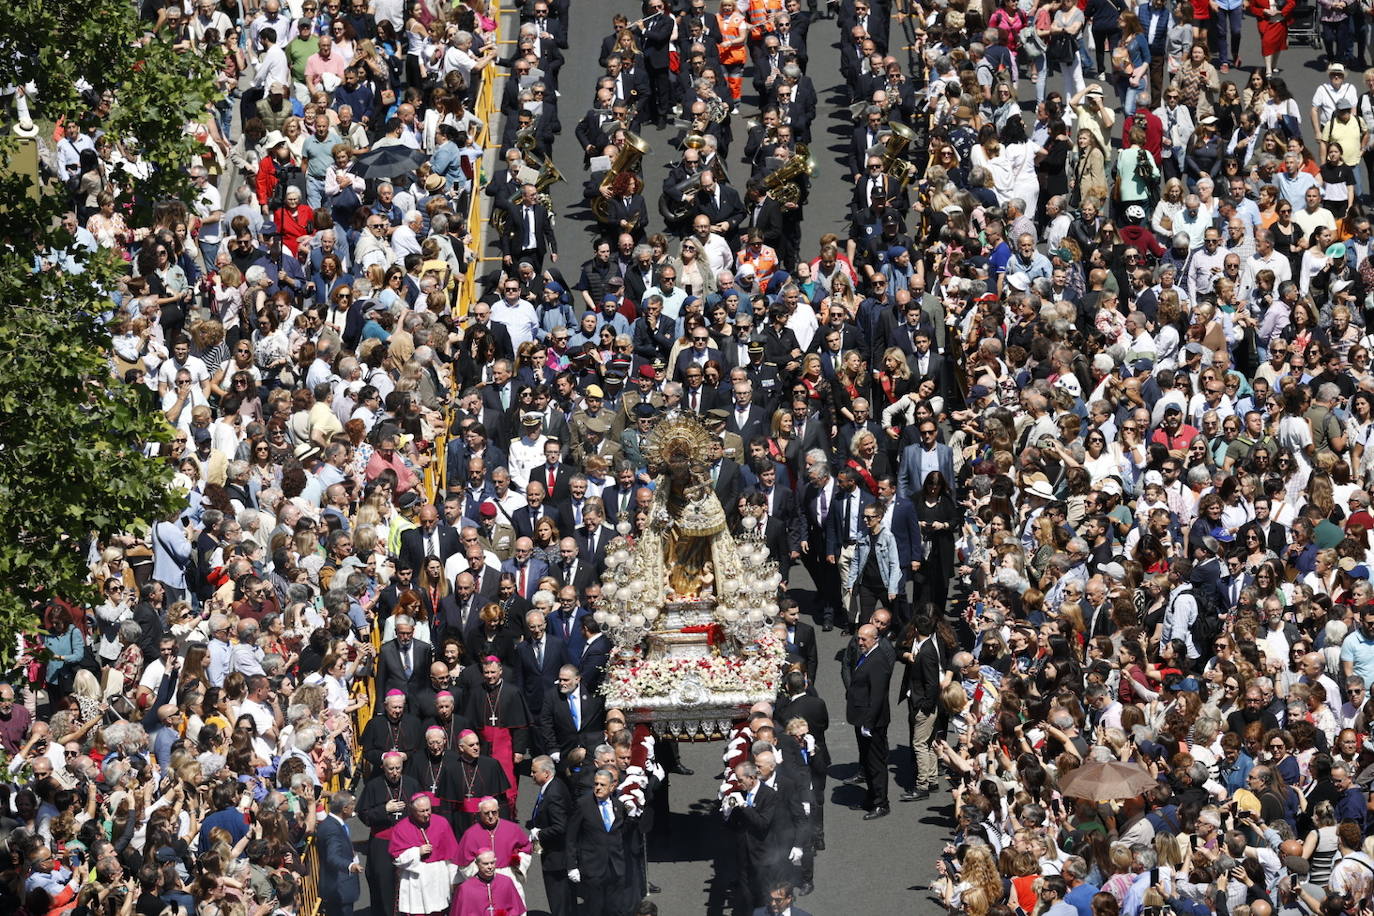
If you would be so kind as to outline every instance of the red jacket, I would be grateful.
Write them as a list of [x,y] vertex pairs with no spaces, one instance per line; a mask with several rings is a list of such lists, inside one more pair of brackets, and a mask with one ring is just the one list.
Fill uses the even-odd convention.
[[1133,116],[1122,118],[1122,149],[1128,148],[1132,145],[1129,138],[1130,131],[1137,119],[1143,120],[1146,134],[1144,146],[1155,158],[1157,162],[1161,159],[1162,143],[1164,131],[1162,122],[1153,112],[1145,108],[1139,108]]

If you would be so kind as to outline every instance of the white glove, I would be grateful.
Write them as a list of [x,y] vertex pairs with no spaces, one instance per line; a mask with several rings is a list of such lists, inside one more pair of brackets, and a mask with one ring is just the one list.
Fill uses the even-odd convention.
[[537,841],[540,833],[541,828],[531,828],[529,831],[529,835],[532,842]]
[[808,733],[804,738],[803,743],[808,753],[809,754],[813,754],[816,748],[816,744],[814,736]]
[[805,814],[809,816],[811,812],[811,803],[803,802],[802,805]]
[[569,870],[568,877],[571,882],[575,884],[580,882],[581,875],[578,869],[574,868]]
[[867,738],[872,737],[872,733],[870,729],[866,727],[861,727],[861,735]]
[[800,865],[803,855],[802,849],[798,847],[792,847],[788,857],[790,863],[795,866]]
[[549,756],[555,763],[560,762],[561,758],[561,751],[553,751]]

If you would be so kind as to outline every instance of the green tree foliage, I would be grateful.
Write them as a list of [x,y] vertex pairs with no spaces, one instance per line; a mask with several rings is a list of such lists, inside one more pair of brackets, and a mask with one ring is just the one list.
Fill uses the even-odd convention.
[[[171,470],[164,462],[143,457],[143,444],[168,439],[171,429],[156,408],[112,376],[108,360],[110,296],[126,268],[121,260],[103,255],[82,259],[84,273],[34,269],[47,254],[71,250],[72,237],[59,223],[68,199],[60,186],[46,185],[34,196],[31,177],[20,173],[20,142],[6,123],[0,130],[0,515],[6,531],[0,539],[0,658],[12,660],[17,634],[36,632],[36,612],[52,594],[82,605],[94,597],[86,588],[86,541],[134,529],[174,508],[177,500],[168,490]],[[137,210],[129,215],[130,225],[147,225],[152,201],[190,198],[190,183],[183,172],[200,147],[185,126],[202,115],[213,94],[214,59],[175,50],[168,42],[150,35],[128,0],[65,0],[61,5],[18,0],[0,18],[0,87],[36,84],[32,112],[45,142],[56,122],[73,119],[95,124],[113,138],[138,138],[154,175],[136,187]],[[111,103],[92,106],[103,94]]]

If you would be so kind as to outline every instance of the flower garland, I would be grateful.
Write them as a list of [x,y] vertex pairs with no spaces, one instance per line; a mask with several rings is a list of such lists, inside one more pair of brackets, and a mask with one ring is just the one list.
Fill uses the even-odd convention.
[[682,658],[626,659],[613,658],[602,692],[615,704],[632,704],[636,698],[669,696],[687,677],[695,677],[706,690],[718,694],[730,693],[769,694],[776,692],[785,656],[785,648],[770,630],[763,630],[754,638],[754,653],[725,656]]

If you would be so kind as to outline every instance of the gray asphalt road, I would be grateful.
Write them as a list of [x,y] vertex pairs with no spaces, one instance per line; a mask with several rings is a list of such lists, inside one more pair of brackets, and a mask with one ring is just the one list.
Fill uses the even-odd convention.
[[[862,788],[845,786],[841,780],[858,772],[853,730],[844,724],[844,697],[834,656],[847,640],[839,630],[824,635],[817,624],[822,663],[818,686],[830,709],[832,727],[828,737],[835,763],[828,789],[827,848],[817,859],[815,892],[797,903],[812,914],[938,912],[915,887],[928,885],[947,832],[944,828],[952,810],[947,799],[932,799],[930,804],[895,804],[890,817],[865,823],[860,812],[845,807],[862,801]],[[697,773],[693,777],[673,776],[670,783],[671,820],[651,841],[649,878],[664,890],[655,898],[663,915],[728,912],[733,852],[715,804],[723,743],[682,745],[682,760]],[[590,255],[588,224],[569,216],[586,212],[581,205],[582,157],[572,130],[589,108],[599,68],[596,59],[602,38],[611,32],[610,15],[615,10],[631,11],[626,4],[600,4],[571,21],[567,62],[560,74],[559,116],[565,130],[555,149],[555,162],[569,181],[555,186],[552,195],[559,218],[560,268],[571,283],[577,279],[577,266]],[[840,75],[836,22],[824,19],[813,24],[808,39],[809,71],[820,99],[811,152],[817,164],[806,214],[803,253],[813,248],[820,235],[833,231],[845,235],[850,190],[841,161],[849,136]],[[677,160],[682,128],[671,126],[661,131],[647,125],[642,135],[653,147],[644,164],[652,232],[663,229],[654,203],[667,166]],[[736,124],[729,173],[739,179],[749,172],[740,161],[747,131],[743,121],[758,114],[749,78]],[[812,587],[804,569],[797,567],[792,580],[800,590]],[[529,900],[532,911],[545,904],[538,879]],[[908,751],[894,749],[893,764],[909,770]],[[905,744],[903,725],[894,725],[892,742]],[[905,707],[896,707],[894,683],[894,716],[905,723]],[[809,591],[797,595],[805,610]]]

